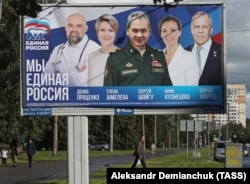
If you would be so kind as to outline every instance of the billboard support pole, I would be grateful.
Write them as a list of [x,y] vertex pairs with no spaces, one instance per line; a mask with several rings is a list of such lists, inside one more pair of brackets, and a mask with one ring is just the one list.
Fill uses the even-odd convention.
[[68,184],[83,183],[89,183],[89,161],[88,156],[89,158],[88,145],[88,121],[87,117],[83,116],[68,116],[68,123],[67,121],[68,129]]
[[[142,132],[143,132],[142,134],[145,138],[145,126],[144,117],[144,113],[142,116]],[[146,148],[145,147],[146,143],[145,141],[144,146],[144,151]]]
[[113,122],[113,118],[114,120],[113,115],[111,115],[110,118],[110,152],[113,152],[113,124],[114,126]]
[[227,136],[226,141],[229,141],[228,130],[228,126],[230,119],[230,115],[229,117],[230,113],[229,108],[230,108],[230,104],[228,102],[227,105],[227,115],[228,121],[227,119],[227,124],[226,129],[227,127],[227,131],[226,138]]
[[177,149],[181,148],[180,147],[180,142],[179,137],[180,139],[179,135],[180,137],[180,116],[181,115],[177,114],[177,131],[176,129],[177,133]]
[[157,122],[156,113],[154,116],[154,127],[155,125],[154,130],[154,136],[155,134],[154,138],[154,142],[157,148]]
[[56,116],[54,116],[54,132],[52,133],[54,133],[53,148],[53,156],[56,156],[57,155],[58,147],[58,117]]
[[188,151],[189,146],[188,133],[188,123],[186,119],[186,142],[187,140],[186,146],[187,154],[187,158],[188,160],[188,155],[189,149]]

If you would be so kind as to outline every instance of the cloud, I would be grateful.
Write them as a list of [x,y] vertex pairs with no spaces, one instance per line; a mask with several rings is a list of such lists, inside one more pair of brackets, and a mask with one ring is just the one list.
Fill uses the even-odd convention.
[[[249,13],[250,1],[248,0],[225,0],[226,6],[226,30],[225,34],[226,44],[226,50],[227,80],[228,83],[245,83],[248,92],[250,89],[250,69],[249,71],[250,65],[250,44],[249,40],[250,36],[250,11]],[[250,109],[250,104],[248,103],[250,100],[250,95],[247,95],[247,109]],[[250,111],[247,110],[247,117],[250,117]]]
[[226,10],[226,27],[225,36],[226,44],[225,51],[226,55],[227,77],[227,83],[246,83],[246,86],[249,92],[250,89],[250,79],[249,81],[250,73],[250,54],[249,50],[250,46],[250,42],[248,41],[250,37],[250,13],[248,10],[250,6],[250,1],[246,0],[225,0],[226,7],[225,12]]

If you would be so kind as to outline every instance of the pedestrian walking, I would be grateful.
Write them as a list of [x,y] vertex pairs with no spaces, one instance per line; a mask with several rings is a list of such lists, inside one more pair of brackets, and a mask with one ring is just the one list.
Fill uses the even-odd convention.
[[154,154],[156,150],[156,147],[154,143],[152,143],[151,146],[152,154]]
[[135,168],[137,164],[137,163],[139,160],[143,168],[146,168],[146,165],[144,157],[144,147],[145,137],[143,136],[141,136],[139,141],[136,146],[135,149],[133,156],[135,156],[135,158],[134,162],[131,167],[131,168]]
[[18,144],[16,139],[12,139],[11,144],[10,142],[9,150],[10,152],[13,165],[13,167],[16,167],[18,156],[18,149],[17,151],[18,147]]
[[8,150],[6,147],[3,147],[1,151],[2,163],[3,168],[5,166],[7,166]]
[[36,150],[35,146],[31,138],[29,138],[26,146],[26,150],[29,164],[29,168],[33,167],[32,166],[32,160],[34,153],[35,155]]

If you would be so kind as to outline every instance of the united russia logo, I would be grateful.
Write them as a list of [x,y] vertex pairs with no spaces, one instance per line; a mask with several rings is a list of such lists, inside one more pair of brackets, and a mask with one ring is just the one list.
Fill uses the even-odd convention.
[[26,23],[24,27],[24,28],[26,35],[26,40],[45,40],[46,37],[50,35],[50,24],[49,20],[48,20],[44,18],[42,19],[36,18],[32,19],[29,19]]

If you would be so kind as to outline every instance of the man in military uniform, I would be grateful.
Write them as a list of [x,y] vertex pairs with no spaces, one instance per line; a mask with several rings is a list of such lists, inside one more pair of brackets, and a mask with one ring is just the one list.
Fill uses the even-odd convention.
[[171,86],[172,84],[163,52],[162,52],[147,45],[147,42],[151,33],[151,29],[150,22],[148,16],[144,12],[140,11],[132,12],[128,17],[127,26],[126,31],[129,38],[129,42],[125,46],[119,50],[111,54],[108,58],[107,63],[105,68],[104,81],[104,86],[162,86],[164,85]]

